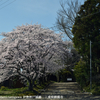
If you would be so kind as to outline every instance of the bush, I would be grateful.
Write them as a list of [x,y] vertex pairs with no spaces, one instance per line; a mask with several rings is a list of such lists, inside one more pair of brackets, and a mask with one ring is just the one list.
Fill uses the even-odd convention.
[[92,82],[92,89],[90,91],[90,84],[84,88],[86,90],[84,91],[90,92],[94,95],[100,95],[100,82],[99,84],[95,82]]
[[0,89],[4,91],[8,89],[8,87],[3,86],[2,85]]
[[59,77],[61,82],[66,82],[68,80],[65,78],[72,77],[72,73],[71,73],[70,69],[65,68],[63,69],[62,69],[58,71]]
[[95,95],[100,95],[100,87],[96,87],[92,90],[92,94]]
[[85,61],[80,60],[77,64],[78,65],[75,65],[74,69],[74,73],[76,80],[80,85],[82,88],[87,85],[88,85],[89,81],[89,71],[88,66],[87,66]]

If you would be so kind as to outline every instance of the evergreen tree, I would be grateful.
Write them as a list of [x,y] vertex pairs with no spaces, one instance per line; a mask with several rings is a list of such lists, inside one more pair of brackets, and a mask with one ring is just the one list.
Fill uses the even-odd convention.
[[94,74],[97,74],[97,69],[99,68],[100,64],[99,65],[100,61],[100,60],[98,62],[98,59],[100,59],[100,46],[99,47],[100,43],[100,0],[87,0],[81,7],[79,13],[78,11],[78,15],[75,20],[75,25],[74,23],[72,31],[74,35],[73,40],[74,46],[82,57],[83,57],[83,61],[84,60],[88,63],[86,64],[90,64],[90,39],[92,43],[92,48],[91,46],[92,52],[92,69],[93,67],[92,72],[93,70]]

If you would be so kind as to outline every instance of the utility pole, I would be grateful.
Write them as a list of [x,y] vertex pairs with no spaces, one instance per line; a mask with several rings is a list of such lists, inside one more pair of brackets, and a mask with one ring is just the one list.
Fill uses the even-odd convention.
[[90,42],[90,91],[92,88],[92,65],[91,60],[92,56],[91,51],[91,40]]

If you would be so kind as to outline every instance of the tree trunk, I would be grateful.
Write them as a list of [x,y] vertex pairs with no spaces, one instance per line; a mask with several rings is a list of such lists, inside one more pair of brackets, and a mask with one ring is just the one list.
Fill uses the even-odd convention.
[[59,82],[59,76],[58,71],[56,74],[57,82]]
[[33,85],[31,81],[29,81],[29,88],[28,86],[29,91],[32,91],[33,89]]
[[47,83],[47,76],[45,76],[45,80]]
[[43,84],[45,80],[45,79],[43,75],[42,81],[43,79]]
[[28,91],[32,91],[36,94],[39,94],[37,91],[33,90],[33,81],[29,81],[28,79],[29,84]]

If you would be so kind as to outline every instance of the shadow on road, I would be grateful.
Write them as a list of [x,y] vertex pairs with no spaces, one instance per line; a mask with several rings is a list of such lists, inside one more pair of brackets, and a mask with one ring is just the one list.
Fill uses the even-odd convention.
[[[41,96],[44,98],[52,97],[52,99],[55,97],[59,96],[59,99],[62,99],[65,100],[63,99],[67,100],[65,99],[69,100],[67,99],[74,100],[100,100],[100,96],[95,96],[89,93],[84,93],[86,92],[82,93],[80,88],[77,82],[56,82],[51,84],[50,84],[48,88],[43,92],[42,92]],[[57,100],[58,100],[58,99],[54,99]]]

